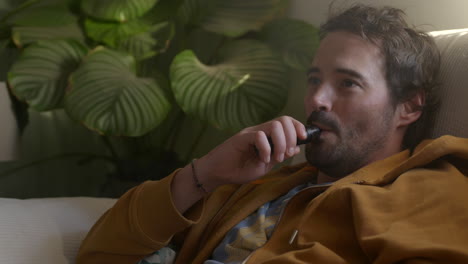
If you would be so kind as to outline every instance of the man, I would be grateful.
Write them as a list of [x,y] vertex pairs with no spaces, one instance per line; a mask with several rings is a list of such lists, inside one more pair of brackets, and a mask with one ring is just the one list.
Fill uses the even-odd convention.
[[[433,105],[434,79],[439,67],[439,55],[431,37],[407,27],[400,10],[389,8],[379,9],[357,5],[331,18],[321,28],[321,43],[308,73],[308,91],[304,101],[309,124],[318,126],[322,131],[319,138],[306,146],[307,163],[268,173],[275,164],[300,153],[295,140],[306,138],[304,126],[295,119],[285,116],[260,125],[244,129],[206,155],[158,182],[147,182],[129,191],[94,226],[82,244],[77,263],[135,263],[159,250],[167,250],[169,244],[177,250],[177,263],[468,263],[468,234],[465,227],[468,220],[468,181],[462,171],[467,169],[466,165],[455,166],[454,158],[468,158],[468,140],[449,137],[425,142],[412,151],[418,134],[413,128]],[[271,137],[275,147],[272,153],[267,137]]]

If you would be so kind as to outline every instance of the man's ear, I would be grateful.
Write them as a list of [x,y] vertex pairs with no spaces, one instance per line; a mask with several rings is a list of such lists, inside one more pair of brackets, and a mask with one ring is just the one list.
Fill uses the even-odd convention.
[[399,106],[400,110],[399,111],[399,115],[400,119],[399,126],[407,126],[414,122],[418,120],[422,113],[422,111],[425,101],[425,95],[423,91],[419,91],[421,92],[418,92],[411,98],[405,102],[400,104]]

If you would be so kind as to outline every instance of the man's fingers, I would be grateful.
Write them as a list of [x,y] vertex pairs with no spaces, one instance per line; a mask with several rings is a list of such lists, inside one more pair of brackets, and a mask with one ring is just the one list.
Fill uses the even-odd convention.
[[[276,162],[282,162],[286,158],[292,157],[298,153],[296,148],[297,144],[297,138],[302,139],[307,138],[307,134],[303,124],[293,118],[287,116],[283,116],[269,122],[256,126],[245,129],[244,132],[248,133],[253,132],[255,133],[255,145],[260,159],[268,164],[271,160],[270,155]],[[270,148],[270,141],[274,145]]]
[[303,123],[300,122],[294,119],[292,119],[292,122],[295,128],[297,137],[300,139],[305,140],[307,138],[307,134],[306,129]]
[[290,157],[294,156],[295,154],[295,147],[297,146],[297,142],[298,132],[294,123],[295,120],[291,118],[285,117],[283,117],[279,119],[281,119],[283,126],[286,142],[285,156]]
[[271,149],[271,148],[266,135],[263,131],[257,131],[255,134],[255,143],[254,143],[257,150],[258,151],[259,159],[266,163],[270,163]]
[[283,123],[278,120],[275,120],[271,122],[271,129],[270,136],[274,145],[274,149],[273,154],[275,158],[276,161],[281,162],[284,160],[285,154],[286,149],[287,145]]

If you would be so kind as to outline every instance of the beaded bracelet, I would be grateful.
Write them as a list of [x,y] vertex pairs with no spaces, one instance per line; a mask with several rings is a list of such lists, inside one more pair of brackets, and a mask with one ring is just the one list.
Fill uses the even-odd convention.
[[198,188],[204,192],[206,194],[208,193],[205,188],[204,188],[202,183],[199,182],[196,172],[194,163],[196,160],[197,159],[193,159],[191,163],[192,173],[193,178],[195,182],[197,188]]

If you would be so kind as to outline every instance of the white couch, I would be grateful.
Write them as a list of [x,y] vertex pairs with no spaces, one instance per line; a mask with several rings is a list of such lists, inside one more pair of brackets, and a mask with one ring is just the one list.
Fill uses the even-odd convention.
[[[24,200],[0,198],[0,264],[25,264],[36,263],[59,264],[70,264],[75,263],[74,259],[81,241],[85,236],[88,230],[103,212],[115,203],[115,199],[77,197],[79,198],[58,198],[28,199]],[[467,102],[468,96],[468,29],[454,31],[434,32],[437,42],[442,54],[442,66],[440,74],[440,80],[443,85],[441,93],[442,103],[440,110],[436,116],[436,124],[431,132],[434,137],[444,134],[449,134],[468,138],[468,106]]]
[[18,199],[0,198],[0,264],[27,264],[36,263],[59,264],[68,264],[75,263],[75,257],[80,244],[90,228],[103,213],[115,203],[115,199],[101,198],[74,197],[76,198],[43,198],[22,200]]

